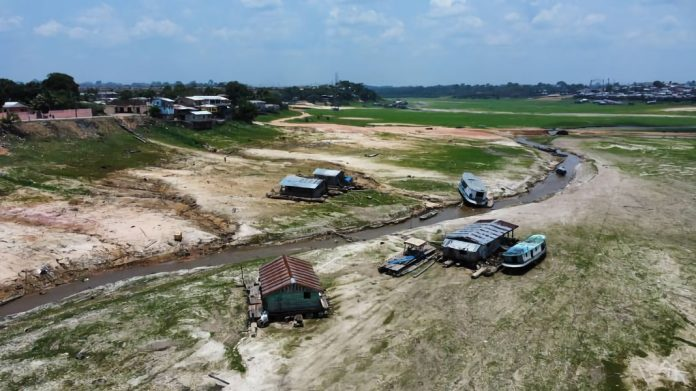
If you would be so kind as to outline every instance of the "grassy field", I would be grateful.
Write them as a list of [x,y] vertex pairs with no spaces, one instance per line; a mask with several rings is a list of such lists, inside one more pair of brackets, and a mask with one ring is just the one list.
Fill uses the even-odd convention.
[[536,113],[540,114],[559,113],[587,113],[610,114],[648,114],[695,115],[685,111],[676,111],[664,112],[665,109],[695,106],[696,102],[647,104],[640,102],[622,105],[599,105],[591,103],[576,104],[574,99],[553,100],[533,99],[464,99],[442,98],[408,98],[410,106],[417,108],[430,109],[452,109],[495,112]]
[[280,112],[271,114],[266,114],[260,115],[256,117],[255,121],[264,122],[269,122],[274,120],[292,117],[298,115],[299,113],[295,111],[291,110],[281,110]]
[[[456,127],[496,128],[525,127],[551,128],[606,127],[632,126],[637,127],[692,127],[696,130],[696,116],[689,112],[664,112],[665,109],[686,106],[686,104],[661,104],[649,105],[642,103],[630,105],[601,106],[593,104],[576,104],[571,100],[554,101],[521,99],[481,100],[466,100],[413,98],[408,100],[413,110],[378,108],[359,108],[337,112],[317,109],[307,110],[313,117],[293,121],[298,123],[307,122],[323,122],[362,126],[367,126],[374,123],[396,123]],[[453,110],[462,110],[465,112],[428,111],[428,109]]]
[[[239,273],[239,265],[186,274],[163,277],[147,277],[127,284],[114,292],[98,296],[93,300],[88,297],[74,299],[68,304],[35,312],[8,325],[0,334],[0,380],[5,390],[21,390],[33,387],[40,389],[86,389],[119,387],[138,378],[149,386],[176,376],[175,364],[180,363],[207,342],[213,341],[214,346],[224,346],[224,358],[205,362],[202,368],[243,371],[245,367],[237,358],[235,346],[245,325],[245,309],[242,289],[234,289]],[[35,368],[32,363],[43,363]],[[84,358],[76,358],[80,352]]]
[[618,162],[619,167],[630,173],[645,177],[654,177],[658,179],[666,178],[677,179],[692,178],[696,176],[696,140],[692,139],[657,138],[617,137],[611,137],[598,141],[588,142],[587,146],[600,153],[613,156]]
[[229,150],[244,147],[259,146],[273,141],[283,133],[277,129],[269,126],[254,125],[235,122],[226,122],[225,124],[219,125],[210,130],[200,131],[194,131],[184,127],[164,125],[139,129],[146,137],[169,144],[184,147],[202,149],[205,145],[222,150]]
[[13,138],[9,146],[11,154],[0,157],[0,166],[6,171],[0,177],[0,195],[8,194],[21,187],[28,187],[55,192],[80,193],[85,191],[82,187],[58,182],[67,179],[77,179],[88,182],[102,178],[113,171],[158,164],[166,159],[167,155],[164,148],[154,144],[143,144],[132,136],[124,132],[107,134],[98,138],[82,139],[71,139],[67,138],[38,140]]

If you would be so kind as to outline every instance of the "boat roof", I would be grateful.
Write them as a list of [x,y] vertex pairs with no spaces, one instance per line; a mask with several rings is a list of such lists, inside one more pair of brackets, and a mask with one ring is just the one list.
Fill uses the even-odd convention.
[[309,178],[301,177],[293,175],[289,175],[284,178],[280,183],[281,186],[288,187],[295,187],[302,188],[315,189],[322,185],[324,179]]
[[426,244],[426,241],[416,238],[409,238],[404,241],[405,244],[409,244],[418,247],[422,246]]
[[461,180],[465,182],[466,182],[468,187],[475,191],[485,191],[486,187],[484,183],[477,177],[471,173],[465,171],[462,175]]
[[483,245],[487,244],[512,231],[518,227],[517,225],[501,220],[478,220],[478,221],[463,228],[447,234],[445,238],[466,241]]
[[541,234],[535,234],[537,235],[532,235],[523,241],[519,242],[505,252],[503,255],[512,256],[521,255],[526,253],[530,251],[537,246],[545,241],[545,236]]
[[318,168],[314,170],[313,175],[316,175],[330,177],[335,177],[341,174],[341,170],[328,169]]
[[481,245],[469,242],[462,241],[454,239],[445,239],[443,242],[443,247],[449,248],[457,250],[463,250],[469,252],[477,252]]

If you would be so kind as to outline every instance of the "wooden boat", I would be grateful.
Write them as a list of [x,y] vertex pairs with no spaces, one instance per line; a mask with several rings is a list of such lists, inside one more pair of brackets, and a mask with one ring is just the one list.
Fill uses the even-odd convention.
[[519,242],[502,254],[502,266],[509,268],[520,268],[525,267],[541,259],[546,253],[546,239],[544,235],[540,234],[536,234],[530,236],[523,241]]
[[423,240],[415,238],[408,238],[404,243],[404,249],[402,253],[387,260],[378,268],[378,272],[388,274],[397,277],[404,275],[414,270],[422,264],[423,262],[436,254],[436,249]]
[[458,189],[458,190],[464,201],[469,204],[475,206],[492,206],[492,203],[488,199],[485,185],[479,178],[468,172],[463,172]]
[[431,210],[419,216],[419,219],[422,220],[426,220],[431,218],[437,215],[440,212],[437,210]]

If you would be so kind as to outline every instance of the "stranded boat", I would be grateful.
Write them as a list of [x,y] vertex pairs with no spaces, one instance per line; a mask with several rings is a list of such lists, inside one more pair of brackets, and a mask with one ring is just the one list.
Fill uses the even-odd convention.
[[562,165],[559,165],[555,170],[556,174],[560,175],[561,176],[565,176],[567,172],[566,168]]
[[459,192],[465,202],[475,206],[493,206],[491,202],[489,205],[489,201],[484,183],[477,177],[470,173],[464,172],[462,175],[458,189]]
[[509,268],[522,268],[541,259],[546,253],[546,247],[545,236],[541,234],[536,234],[529,237],[523,241],[519,242],[502,254],[502,266]]

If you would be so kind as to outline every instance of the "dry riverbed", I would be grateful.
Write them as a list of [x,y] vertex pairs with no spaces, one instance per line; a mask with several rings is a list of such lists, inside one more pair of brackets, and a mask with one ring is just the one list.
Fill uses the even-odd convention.
[[[500,274],[472,281],[469,269],[433,267],[418,278],[407,276],[397,279],[378,274],[376,266],[399,249],[404,236],[411,235],[436,242],[448,231],[477,219],[473,217],[441,223],[376,239],[297,255],[314,263],[335,309],[328,319],[308,320],[301,330],[276,322],[253,337],[243,332],[244,301],[239,268],[226,267],[140,278],[84,293],[60,305],[53,305],[0,322],[0,377],[10,389],[47,389],[105,387],[111,389],[172,389],[220,387],[229,390],[314,389],[642,389],[692,389],[696,380],[696,313],[693,304],[696,299],[693,228],[696,210],[683,206],[692,200],[696,184],[689,169],[656,176],[639,174],[663,167],[664,161],[651,159],[663,151],[674,160],[677,155],[668,149],[676,142],[687,157],[679,165],[690,167],[694,165],[686,148],[694,145],[680,141],[572,138],[558,141],[560,146],[583,154],[591,159],[580,167],[573,182],[559,194],[544,201],[490,212],[486,218],[500,218],[520,225],[518,236],[541,232],[548,234],[549,255],[537,266],[523,274]],[[636,168],[617,146],[647,145],[658,148]],[[252,278],[259,262],[245,264],[245,278]],[[224,380],[228,385],[209,377],[210,373]]]

